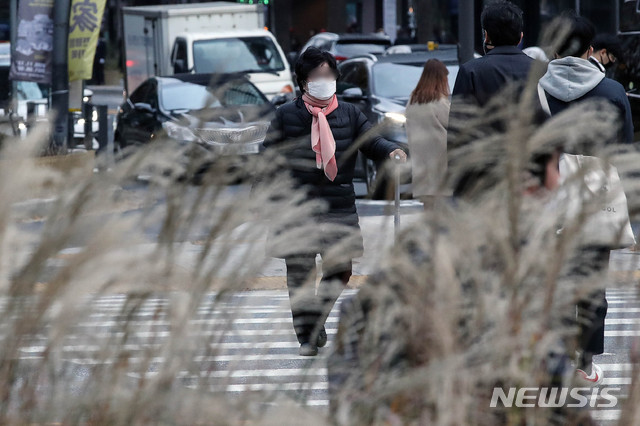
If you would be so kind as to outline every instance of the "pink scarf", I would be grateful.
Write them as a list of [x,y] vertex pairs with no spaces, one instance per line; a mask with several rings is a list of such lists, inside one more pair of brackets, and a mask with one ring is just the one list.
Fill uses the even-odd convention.
[[337,165],[335,155],[336,147],[336,143],[327,120],[326,116],[332,113],[338,106],[338,101],[335,95],[331,98],[327,100],[320,100],[312,97],[305,93],[302,98],[308,111],[312,114],[313,118],[311,130],[311,143],[312,149],[316,154],[316,162],[319,169],[323,167],[325,174],[329,180],[334,181],[337,175]]

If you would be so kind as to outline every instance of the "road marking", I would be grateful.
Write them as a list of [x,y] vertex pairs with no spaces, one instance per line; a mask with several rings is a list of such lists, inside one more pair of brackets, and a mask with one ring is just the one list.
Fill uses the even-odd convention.
[[621,415],[621,410],[617,409],[613,409],[607,410],[602,409],[600,410],[595,410],[591,412],[591,416],[596,420],[618,420]]
[[631,372],[633,368],[633,364],[627,363],[597,363],[597,365],[601,367],[604,371],[618,371]]
[[[222,337],[241,336],[265,336],[278,335],[291,335],[293,338],[293,332],[288,328],[286,329],[254,330],[207,330],[189,331],[188,334],[194,336]],[[153,338],[163,338],[175,336],[176,332],[166,331],[138,331],[126,332],[116,331],[114,332],[104,332],[92,334],[92,338],[108,339],[128,337]],[[78,340],[87,337],[85,336],[71,335],[66,338],[70,340]],[[330,336],[337,334],[327,328],[327,335]]]
[[[192,378],[196,379],[211,378],[223,378],[268,377],[295,376],[319,376],[322,378],[316,380],[320,382],[326,382],[328,373],[326,368],[284,368],[280,369],[266,369],[244,370],[233,370],[201,371],[201,374],[194,374],[188,371],[181,371],[175,376],[178,378]],[[150,371],[143,374],[139,373],[129,373],[133,377],[140,378],[144,377],[149,378],[157,377],[160,373],[156,371]]]
[[602,382],[602,385],[630,385],[632,380],[631,378],[607,378],[605,377]]
[[606,319],[605,320],[605,325],[613,325],[632,324],[640,324],[640,318],[614,318],[610,319],[608,318]]
[[[211,386],[207,388],[214,390],[219,389],[228,392],[238,392],[259,391],[266,392],[289,391],[299,391],[328,390],[328,383],[324,382],[318,383],[299,383],[275,384],[270,383],[268,384],[243,384],[229,385],[223,388],[219,387]],[[187,385],[188,388],[198,389],[201,387],[197,386]]]
[[[247,318],[239,318],[233,317],[217,319],[203,319],[189,320],[188,323],[195,325],[232,325],[255,324],[267,324],[292,325],[292,321],[291,314],[287,317]],[[151,320],[147,321],[133,320],[128,321],[113,321],[91,322],[83,322],[79,323],[74,327],[105,327],[128,326],[170,326],[175,325],[173,322],[164,320]],[[333,324],[337,325],[339,318],[335,316],[327,319],[326,324]]]

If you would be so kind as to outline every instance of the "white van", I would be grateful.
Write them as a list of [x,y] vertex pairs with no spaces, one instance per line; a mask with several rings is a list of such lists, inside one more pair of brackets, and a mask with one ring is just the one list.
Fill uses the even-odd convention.
[[266,30],[248,30],[242,31],[207,33],[191,33],[179,35],[176,39],[171,58],[174,73],[192,72],[199,73],[246,73],[250,80],[255,85],[270,99],[278,95],[293,96],[294,88],[290,67],[281,48],[272,33]]

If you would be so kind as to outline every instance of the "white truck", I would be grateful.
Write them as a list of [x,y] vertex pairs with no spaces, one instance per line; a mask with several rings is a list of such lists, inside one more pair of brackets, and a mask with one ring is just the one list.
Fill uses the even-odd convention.
[[143,81],[152,76],[168,76],[179,73],[244,73],[270,100],[279,95],[292,96],[294,89],[290,67],[282,50],[272,33],[264,28],[264,6],[257,4],[253,5],[228,2],[128,7],[123,8],[126,86],[129,96]]

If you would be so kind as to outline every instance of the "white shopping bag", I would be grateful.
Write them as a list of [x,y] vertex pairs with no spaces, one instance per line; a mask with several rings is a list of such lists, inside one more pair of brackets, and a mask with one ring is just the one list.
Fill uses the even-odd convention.
[[575,219],[584,208],[589,213],[588,218],[582,230],[581,235],[583,242],[587,244],[608,246],[613,248],[633,246],[636,241],[630,223],[628,211],[627,200],[616,168],[597,157],[567,154],[563,154],[560,160],[560,173],[562,188],[567,199],[567,219]]

